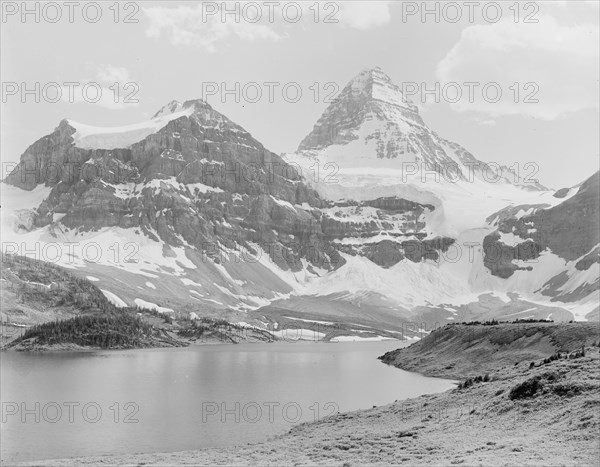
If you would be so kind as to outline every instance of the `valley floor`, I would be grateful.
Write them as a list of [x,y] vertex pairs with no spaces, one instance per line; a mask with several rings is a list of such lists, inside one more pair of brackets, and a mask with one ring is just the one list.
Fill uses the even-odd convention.
[[[538,360],[533,368],[524,363],[517,366],[511,365],[489,372],[489,381],[476,382],[469,387],[397,402],[367,410],[338,414],[318,422],[299,425],[285,434],[263,443],[234,447],[181,452],[54,460],[27,464],[57,466],[106,465],[401,465],[575,465],[580,466],[597,465],[600,458],[600,441],[598,437],[600,426],[600,347],[586,347],[586,356],[570,359],[563,358],[546,363]],[[532,393],[510,391],[521,383],[534,380],[539,381]]]

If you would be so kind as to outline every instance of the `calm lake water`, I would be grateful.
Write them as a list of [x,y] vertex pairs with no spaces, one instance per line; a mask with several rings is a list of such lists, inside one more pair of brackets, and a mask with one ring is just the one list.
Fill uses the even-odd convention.
[[427,393],[442,392],[454,386],[451,381],[425,377],[387,366],[375,358],[385,352],[409,344],[397,341],[325,343],[304,342],[201,346],[173,349],[30,354],[9,352],[0,354],[2,414],[1,435],[1,455],[3,463],[54,458],[147,452],[165,452],[257,442],[286,431],[295,424],[325,417],[335,412],[368,408]]

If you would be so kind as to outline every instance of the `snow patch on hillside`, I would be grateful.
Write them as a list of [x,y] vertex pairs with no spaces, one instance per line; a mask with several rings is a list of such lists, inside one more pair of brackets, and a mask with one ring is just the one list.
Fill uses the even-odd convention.
[[143,308],[151,309],[159,312],[160,313],[170,313],[175,311],[172,308],[162,307],[154,303],[146,301],[142,299],[138,298],[137,297],[134,301],[137,306]]
[[395,340],[394,338],[381,336],[375,336],[365,337],[353,335],[346,336],[338,336],[331,339],[331,342],[372,342],[376,341]]
[[109,301],[119,308],[124,308],[128,306],[126,302],[125,302],[116,295],[113,293],[107,290],[101,289],[101,291]]
[[326,335],[325,333],[317,332],[313,330],[309,329],[300,329],[293,328],[289,329],[285,329],[277,331],[269,331],[278,338],[288,342],[301,341],[319,341],[323,339]]

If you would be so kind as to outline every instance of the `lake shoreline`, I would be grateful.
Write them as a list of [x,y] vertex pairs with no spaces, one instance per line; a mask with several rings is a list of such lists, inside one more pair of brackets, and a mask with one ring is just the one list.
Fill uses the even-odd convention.
[[[452,389],[442,393],[421,396],[370,409],[341,413],[317,422],[303,423],[267,442],[223,448],[211,448],[189,451],[86,457],[28,462],[19,465],[33,466],[38,465],[67,467],[101,465],[285,465],[339,465],[343,464],[386,465],[404,464],[421,465],[483,464],[488,465],[593,465],[600,453],[596,440],[594,427],[600,426],[597,410],[589,410],[597,404],[597,382],[580,393],[567,397],[554,392],[536,400],[507,400],[506,396],[515,385],[529,375],[525,368],[498,369],[490,382],[472,386],[465,390]],[[579,360],[580,369],[574,369],[571,361],[565,360],[553,362],[533,373],[539,375],[545,372],[575,372],[579,378],[596,368],[596,379],[600,361],[598,351],[590,350],[591,355]],[[517,434],[527,432],[527,437]]]
[[[531,349],[541,352],[547,349],[537,335],[548,330],[531,327],[526,336],[532,337],[529,350],[521,348],[514,354],[510,346],[505,349],[506,357],[483,359],[484,366],[479,363],[464,366],[470,371],[459,370],[461,375],[469,377],[453,389],[444,392],[405,399],[370,409],[339,413],[315,422],[302,423],[264,442],[220,448],[209,448],[187,451],[105,456],[96,456],[28,462],[21,465],[67,466],[92,465],[257,465],[339,465],[343,464],[386,465],[404,464],[417,465],[594,465],[600,453],[595,434],[600,426],[600,348],[594,342],[578,351],[581,327],[564,324],[551,329],[555,343],[572,349],[559,357],[536,359],[526,365],[511,364],[516,354],[521,360],[530,358]],[[442,370],[450,371],[447,357],[438,363],[434,354],[447,353],[447,346],[456,331],[460,345],[465,344],[463,329],[450,326],[439,336],[430,336],[414,346],[391,352],[396,364],[414,357],[431,357],[429,363],[421,361],[423,375]],[[498,345],[502,345],[504,327],[488,327],[478,342],[486,342],[489,337]],[[584,331],[594,337],[595,328],[585,327]],[[487,375],[470,376],[484,368]],[[428,347],[435,338],[441,338],[433,347]],[[498,363],[509,359],[510,364]]]
[[[423,377],[391,368],[377,361],[377,356],[406,344],[398,341],[370,342],[342,342],[335,345],[318,345],[314,342],[298,342],[294,345],[281,341],[273,344],[205,345],[168,349],[139,349],[121,351],[32,353],[8,352],[2,355],[3,373],[3,400],[26,405],[29,410],[39,400],[41,423],[33,423],[33,415],[27,415],[27,423],[21,423],[21,412],[8,416],[8,423],[4,425],[2,457],[7,465],[36,460],[99,455],[124,455],[130,452],[170,452],[260,442],[286,432],[297,423],[318,420],[330,414],[368,408],[428,392],[442,391],[455,385],[451,382]],[[223,424],[220,413],[203,420],[204,402],[226,403],[229,409],[236,404],[258,403],[262,408],[262,417],[257,424],[243,419],[238,423],[229,415]],[[113,423],[113,407],[118,401],[121,421],[130,411],[123,406],[133,401],[139,408],[136,424]],[[89,424],[82,419],[81,408],[90,401],[100,404],[103,415],[99,423]],[[58,423],[46,423],[42,406],[53,401],[62,407],[62,417]],[[75,414],[75,425],[67,422],[68,411],[62,401],[80,402]],[[272,421],[265,404],[275,400],[280,404]],[[287,403],[302,409],[297,419],[293,406],[286,417],[282,409]],[[54,384],[48,385],[48,375],[52,375]],[[377,388],[372,386],[372,381],[379,381]]]
[[412,343],[419,339],[402,339],[386,338],[375,340],[346,340],[340,341],[323,339],[319,340],[306,339],[290,340],[283,338],[276,338],[275,340],[266,342],[257,340],[250,340],[234,342],[215,339],[208,341],[188,340],[190,341],[181,341],[181,345],[154,345],[134,347],[115,347],[107,348],[88,346],[82,346],[72,343],[66,343],[46,345],[37,345],[25,348],[17,346],[6,346],[0,347],[0,354],[13,352],[24,353],[62,353],[103,352],[117,352],[125,350],[137,351],[136,350],[180,348],[201,346],[224,345],[279,343],[292,344],[303,342],[312,342],[316,344],[336,344],[344,342],[353,342],[361,344],[372,342],[386,342],[395,341]]

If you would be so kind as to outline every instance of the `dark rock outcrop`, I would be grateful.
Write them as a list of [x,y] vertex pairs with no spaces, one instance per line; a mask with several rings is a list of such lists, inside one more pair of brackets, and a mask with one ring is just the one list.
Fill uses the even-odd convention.
[[[598,172],[583,183],[576,194],[554,207],[537,209],[532,214],[519,217],[505,214],[500,216],[498,223],[498,231],[486,237],[484,241],[485,264],[493,274],[503,278],[510,277],[515,270],[520,269],[511,262],[519,259],[524,260],[537,258],[541,251],[548,250],[567,261],[572,261],[585,255],[576,265],[577,270],[584,270],[597,261],[598,252],[590,252],[600,241],[600,176]],[[501,243],[499,233],[510,233],[524,240],[513,247]]]

